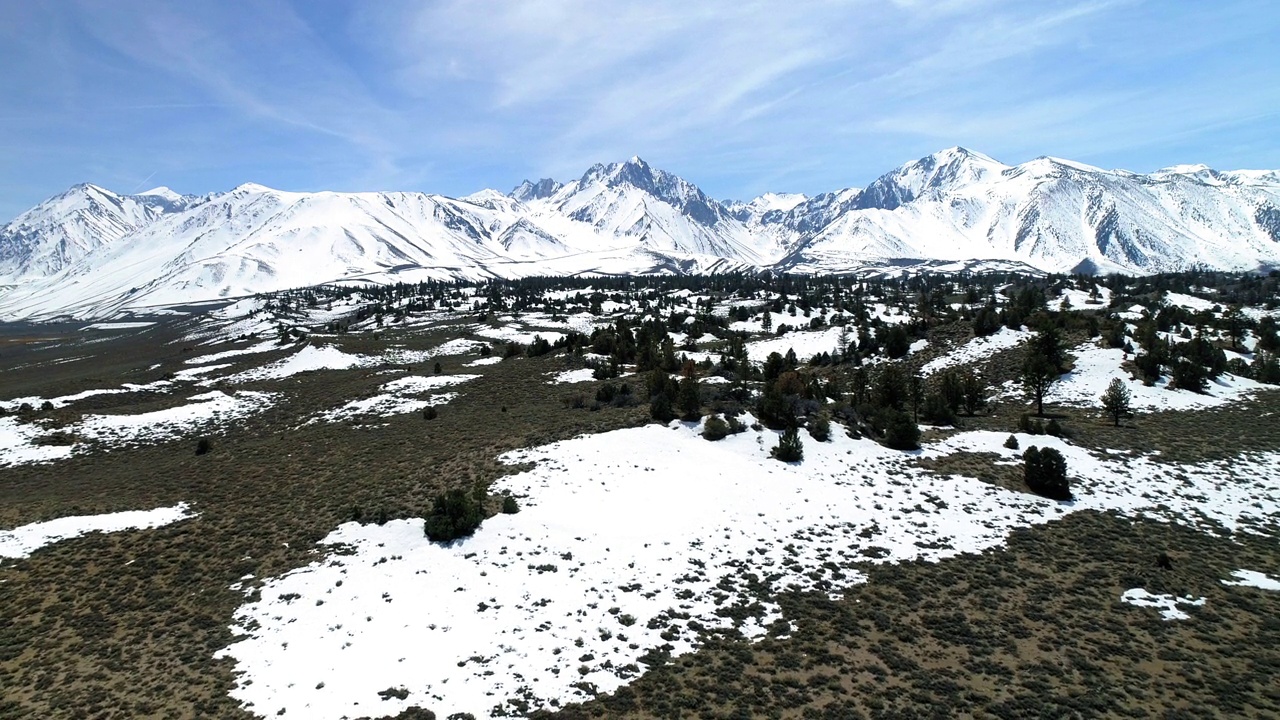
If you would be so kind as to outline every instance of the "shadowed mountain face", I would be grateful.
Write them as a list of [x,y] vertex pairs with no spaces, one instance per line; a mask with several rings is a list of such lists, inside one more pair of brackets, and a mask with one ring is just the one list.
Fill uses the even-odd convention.
[[987,263],[1045,271],[1154,272],[1192,268],[1243,269],[1280,265],[1280,171],[1216,171],[1201,165],[1181,165],[1144,175],[1044,157],[1012,167],[965,148],[950,148],[898,167],[861,189],[849,188],[813,196],[770,193],[748,202],[717,202],[691,182],[641,161],[594,165],[575,181],[524,181],[507,195],[488,190],[460,199],[420,193],[291,193],[250,184],[206,196],[181,196],[165,188],[122,196],[94,185],[79,185],[31,209],[0,229],[0,318],[96,317],[127,309],[224,298],[346,279],[374,281],[664,272],[703,273],[758,269],[811,273],[850,273],[873,267],[972,267]]

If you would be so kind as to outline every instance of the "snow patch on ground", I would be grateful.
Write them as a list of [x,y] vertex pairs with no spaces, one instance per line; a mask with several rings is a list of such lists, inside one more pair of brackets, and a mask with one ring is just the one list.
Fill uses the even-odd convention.
[[547,381],[546,384],[554,385],[557,384],[571,384],[592,381],[594,378],[594,369],[590,368],[575,369],[563,371],[552,374],[552,379]]
[[136,529],[148,529],[163,526],[192,516],[185,502],[173,506],[144,511],[130,511],[93,515],[65,517],[49,521],[27,524],[11,530],[0,530],[0,557],[18,559],[29,557],[34,551],[58,541],[78,537],[91,532],[111,532]]
[[0,466],[48,462],[70,457],[73,451],[71,445],[44,445],[37,443],[46,433],[42,428],[31,423],[21,423],[14,417],[0,417]]
[[282,345],[274,341],[266,341],[248,347],[223,351],[188,359],[183,363],[194,365],[217,362],[234,357],[251,354],[257,354],[277,350],[286,349],[288,345]]
[[81,328],[81,331],[96,330],[104,331],[109,330],[119,330],[136,329],[153,326],[157,323],[150,321],[135,321],[133,322],[104,322],[87,325]]
[[1194,296],[1180,293],[1169,292],[1164,297],[1163,304],[1170,306],[1180,307],[1195,312],[1212,310],[1216,306],[1221,306],[1217,303]]
[[19,423],[16,418],[0,418],[0,466],[53,461],[70,457],[73,453],[87,449],[82,441],[93,441],[108,449],[115,447],[168,440],[187,435],[200,428],[226,424],[261,411],[272,404],[277,396],[273,393],[241,391],[232,394],[213,391],[188,398],[187,404],[156,411],[134,414],[92,414],[83,416],[80,421],[55,430],[74,439],[75,444],[41,444],[56,432],[35,423]]
[[988,358],[996,352],[1015,347],[1032,335],[1028,332],[1001,327],[997,332],[990,335],[973,338],[956,349],[923,365],[921,369],[922,374],[927,376],[948,368],[972,364]]
[[283,379],[304,372],[327,369],[332,370],[342,370],[366,366],[377,360],[367,356],[345,353],[333,346],[324,346],[308,345],[286,358],[262,367],[244,371],[226,378],[229,382],[243,382],[263,380]]
[[1136,588],[1125,591],[1121,597],[1121,601],[1139,607],[1151,607],[1159,609],[1162,617],[1167,621],[1190,619],[1189,615],[1178,607],[1179,605],[1196,607],[1204,605],[1206,599],[1202,597],[1197,598],[1189,596],[1179,597],[1167,594],[1153,594],[1142,588]]
[[464,363],[464,367],[478,367],[492,365],[502,362],[503,358],[496,356],[491,356],[487,357],[483,357],[466,363]]
[[188,404],[151,412],[136,414],[88,415],[68,430],[81,437],[107,444],[124,445],[165,440],[190,434],[193,428],[211,425],[223,425],[263,410],[272,404],[276,396],[272,393],[245,391],[239,391],[231,394],[216,390],[190,397]]
[[553,344],[565,337],[565,334],[552,330],[536,330],[530,329],[518,323],[512,323],[495,327],[484,324],[478,324],[471,326],[471,330],[478,336],[506,342],[514,342],[525,345],[531,344],[538,336]]
[[[493,491],[517,497],[522,511],[490,518],[473,537],[443,546],[426,541],[420,521],[340,525],[323,543],[346,548],[263,585],[259,600],[240,607],[235,624],[245,639],[222,651],[237,661],[238,684],[232,695],[266,716],[279,712],[323,719],[397,712],[410,705],[430,707],[440,716],[463,711],[487,718],[513,709],[510,698],[529,703],[530,710],[586,698],[578,682],[608,693],[644,671],[644,651],[667,643],[676,655],[697,647],[696,623],[713,628],[735,628],[747,637],[788,630],[767,594],[756,595],[747,579],[769,577],[770,591],[793,587],[833,593],[865,580],[849,563],[935,560],[1000,546],[1013,529],[1042,523],[1091,507],[1219,531],[1250,531],[1255,522],[1273,524],[1280,515],[1280,481],[1273,474],[1280,452],[1190,466],[1162,465],[1142,456],[1098,456],[1056,438],[1020,436],[1021,443],[1058,447],[1065,454],[1078,501],[1059,503],[958,476],[941,476],[919,469],[913,458],[966,450],[992,453],[1015,462],[1019,452],[1002,448],[1008,433],[964,432],[909,455],[836,432],[828,443],[805,441],[805,461],[788,465],[768,459],[778,433],[749,431],[712,443],[699,438],[699,426],[677,422],[587,436],[503,455],[504,462],[535,464],[532,470],[500,479]],[[389,687],[407,688],[406,700],[382,700],[376,693]]]
[[335,422],[361,416],[373,415],[383,417],[418,412],[430,406],[444,405],[456,398],[458,393],[435,394],[424,397],[415,397],[430,391],[467,382],[481,376],[475,375],[436,375],[432,376],[405,376],[382,385],[379,394],[371,397],[351,401],[337,408],[321,413],[308,422]]
[[763,363],[772,352],[785,356],[788,350],[794,350],[799,361],[803,362],[816,355],[826,352],[834,353],[840,351],[839,342],[841,327],[831,327],[818,331],[793,331],[777,337],[753,341],[746,344],[749,358],[754,362]]
[[1244,569],[1235,571],[1231,574],[1239,580],[1233,581],[1223,580],[1222,583],[1229,586],[1244,586],[1273,591],[1280,591],[1280,579],[1273,578],[1263,573]]
[[1239,399],[1243,395],[1263,390],[1269,387],[1248,379],[1226,374],[1210,382],[1206,394],[1199,394],[1185,390],[1170,390],[1166,378],[1150,387],[1135,379],[1120,366],[1125,356],[1123,350],[1085,345],[1070,350],[1076,357],[1074,369],[1052,386],[1046,396],[1046,402],[1085,407],[1099,407],[1101,397],[1112,380],[1119,377],[1130,391],[1132,407],[1136,410],[1186,410],[1217,406]]

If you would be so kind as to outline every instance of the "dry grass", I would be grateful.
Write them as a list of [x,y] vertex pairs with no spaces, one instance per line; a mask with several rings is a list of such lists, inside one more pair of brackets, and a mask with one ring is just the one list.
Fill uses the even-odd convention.
[[[544,373],[563,368],[563,357],[551,356],[462,369],[463,358],[442,358],[444,373],[482,372],[431,422],[415,414],[371,421],[298,426],[307,417],[373,391],[391,376],[367,370],[315,373],[242,387],[283,393],[282,404],[218,433],[212,453],[196,457],[194,437],[125,451],[89,454],[51,465],[4,469],[0,528],[63,515],[191,503],[200,516],[162,529],[91,536],[55,544],[25,561],[0,564],[0,718],[250,718],[229,698],[232,664],[210,658],[233,639],[226,627],[243,597],[227,588],[248,572],[262,579],[305,565],[315,544],[359,506],[366,516],[385,509],[391,517],[421,516],[434,493],[445,488],[484,485],[513,470],[495,459],[507,450],[646,422],[647,408],[569,409],[562,400],[576,389],[544,385]],[[562,711],[564,717],[851,717],[998,716],[1276,716],[1280,711],[1273,675],[1280,669],[1280,595],[1218,584],[1236,568],[1275,569],[1280,563],[1276,536],[1229,541],[1170,526],[1081,512],[1061,522],[1015,533],[1006,550],[942,562],[860,567],[871,579],[836,603],[821,595],[788,594],[780,598],[794,632],[753,644],[728,636],[709,637],[705,649],[657,668],[614,695]],[[1169,459],[1191,460],[1280,447],[1280,424],[1256,420],[1280,404],[1274,392],[1234,409],[1143,416],[1118,430],[1086,412],[1062,408],[1065,425],[1082,444],[1160,451]],[[0,358],[7,394],[63,394],[125,381],[148,382],[180,368],[187,355],[159,328],[139,341],[103,343],[97,360],[14,369],[60,351],[27,350]],[[1117,603],[1120,591],[1140,585],[1152,591],[1205,595],[1209,602],[1185,623],[1163,623],[1154,612]],[[934,461],[938,472],[961,472],[1011,488],[1021,472],[972,453]],[[175,401],[169,396],[117,395],[85,400],[66,412],[135,412]],[[340,339],[349,352],[377,353],[393,342],[426,349],[453,335],[449,332],[402,337],[391,328],[378,340],[356,336]],[[1023,408],[1009,405],[964,424],[1010,432]],[[1173,572],[1156,571],[1151,563],[1164,550],[1176,559]],[[235,359],[239,367],[263,364],[271,355]],[[993,368],[1013,360],[995,356]]]

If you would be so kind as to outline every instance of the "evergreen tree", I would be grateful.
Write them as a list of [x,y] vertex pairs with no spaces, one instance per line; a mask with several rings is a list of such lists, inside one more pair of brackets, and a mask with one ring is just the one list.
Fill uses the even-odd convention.
[[818,416],[810,423],[808,428],[810,434],[816,441],[825,442],[830,439],[830,421],[824,416]]
[[890,363],[884,365],[877,375],[873,392],[873,401],[878,407],[900,410],[906,408],[910,398],[910,388],[909,381],[902,367],[897,364]]
[[972,416],[986,407],[986,400],[987,390],[986,383],[975,373],[969,369],[965,369],[961,375],[961,383],[963,394],[963,404],[966,415]]
[[888,331],[885,336],[884,345],[886,355],[892,359],[897,359],[903,357],[909,352],[910,346],[910,340],[905,328],[901,325],[894,325]]
[[1172,367],[1172,382],[1179,389],[1183,389],[1198,393],[1203,393],[1207,390],[1209,374],[1207,370],[1197,362],[1186,358],[1181,358]]
[[1037,415],[1043,416],[1043,400],[1050,387],[1060,378],[1065,361],[1065,356],[1057,330],[1051,326],[1045,326],[1032,338],[1027,347],[1021,374],[1021,379],[1025,394],[1037,404]]
[[988,305],[978,310],[974,318],[973,327],[973,332],[976,337],[980,337],[990,335],[996,332],[1000,327],[999,313],[994,306]]
[[796,427],[788,427],[780,437],[778,445],[771,450],[771,457],[784,462],[800,462],[803,458],[803,444],[800,438]]
[[478,487],[471,493],[458,489],[449,490],[436,496],[431,514],[425,519],[424,530],[427,537],[434,542],[445,542],[471,535],[484,519],[483,510],[484,491]]
[[651,397],[650,406],[650,415],[651,419],[657,422],[665,424],[676,418],[676,414],[670,396],[664,391],[656,394]]
[[730,432],[729,424],[717,415],[711,415],[706,420],[702,434],[703,438],[710,441],[717,441],[726,437]]
[[964,403],[964,389],[962,381],[958,373],[954,370],[947,370],[942,375],[939,388],[939,394],[942,400],[950,410],[952,414],[958,412]]
[[1031,351],[1026,358],[1023,365],[1021,379],[1024,390],[1029,399],[1035,402],[1037,409],[1036,414],[1043,417],[1043,403],[1045,395],[1054,383],[1059,379],[1060,375],[1056,367],[1046,358]]
[[1270,384],[1280,384],[1280,365],[1274,353],[1259,351],[1251,368],[1253,378],[1261,383]]
[[1035,493],[1055,500],[1068,500],[1072,497],[1066,472],[1066,463],[1060,452],[1053,448],[1039,448],[1031,445],[1024,453],[1024,480],[1028,488]]
[[1114,426],[1118,427],[1121,418],[1128,417],[1131,413],[1131,399],[1130,394],[1124,382],[1119,378],[1114,378],[1111,382],[1102,396],[1101,401],[1104,412],[1113,419]]
[[696,420],[700,415],[701,404],[699,392],[699,384],[697,378],[692,372],[684,376],[679,383],[678,402],[680,412],[685,420]]
[[885,444],[891,448],[901,450],[913,450],[919,448],[919,442],[920,432],[918,426],[907,413],[897,410],[884,410]]

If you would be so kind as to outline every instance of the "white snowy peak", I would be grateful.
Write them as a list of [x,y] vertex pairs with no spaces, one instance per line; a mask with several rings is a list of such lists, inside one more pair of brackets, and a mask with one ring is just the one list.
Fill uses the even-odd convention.
[[507,194],[488,189],[457,199],[417,192],[286,192],[251,183],[203,197],[183,196],[164,188],[123,196],[93,185],[78,185],[24,213],[0,230],[0,319],[100,317],[169,304],[187,304],[338,281],[380,282],[590,274],[703,273],[764,269],[806,273],[900,272],[902,268],[1026,267],[1038,271],[1144,273],[1199,268],[1246,270],[1280,266],[1280,172],[1260,170],[1218,171],[1204,166],[1180,165],[1143,175],[1044,156],[1012,167],[979,153],[956,146],[905,164],[863,187],[814,195],[767,193],[746,203],[715,201],[692,183],[634,157],[625,162],[593,165],[579,179],[526,181]]
[[128,234],[148,225],[165,214],[180,212],[199,201],[193,196],[182,196],[163,188],[136,195],[120,195],[95,185],[86,183],[77,185],[23,213],[0,229],[0,278],[20,279],[49,276]]
[[908,163],[880,177],[865,188],[858,197],[857,204],[858,209],[876,209],[893,210],[931,192],[941,194],[953,189],[979,182],[1000,174],[1010,168],[987,156],[961,147],[952,147]]
[[[566,188],[573,195],[598,195],[610,191],[616,195],[622,195],[632,190],[639,191],[676,209],[688,219],[705,226],[713,226],[727,217],[725,210],[718,202],[708,197],[695,185],[673,174],[652,167],[639,157],[633,157],[625,163],[595,164],[574,184]],[[581,206],[578,219],[590,222],[596,217],[594,213]]]

